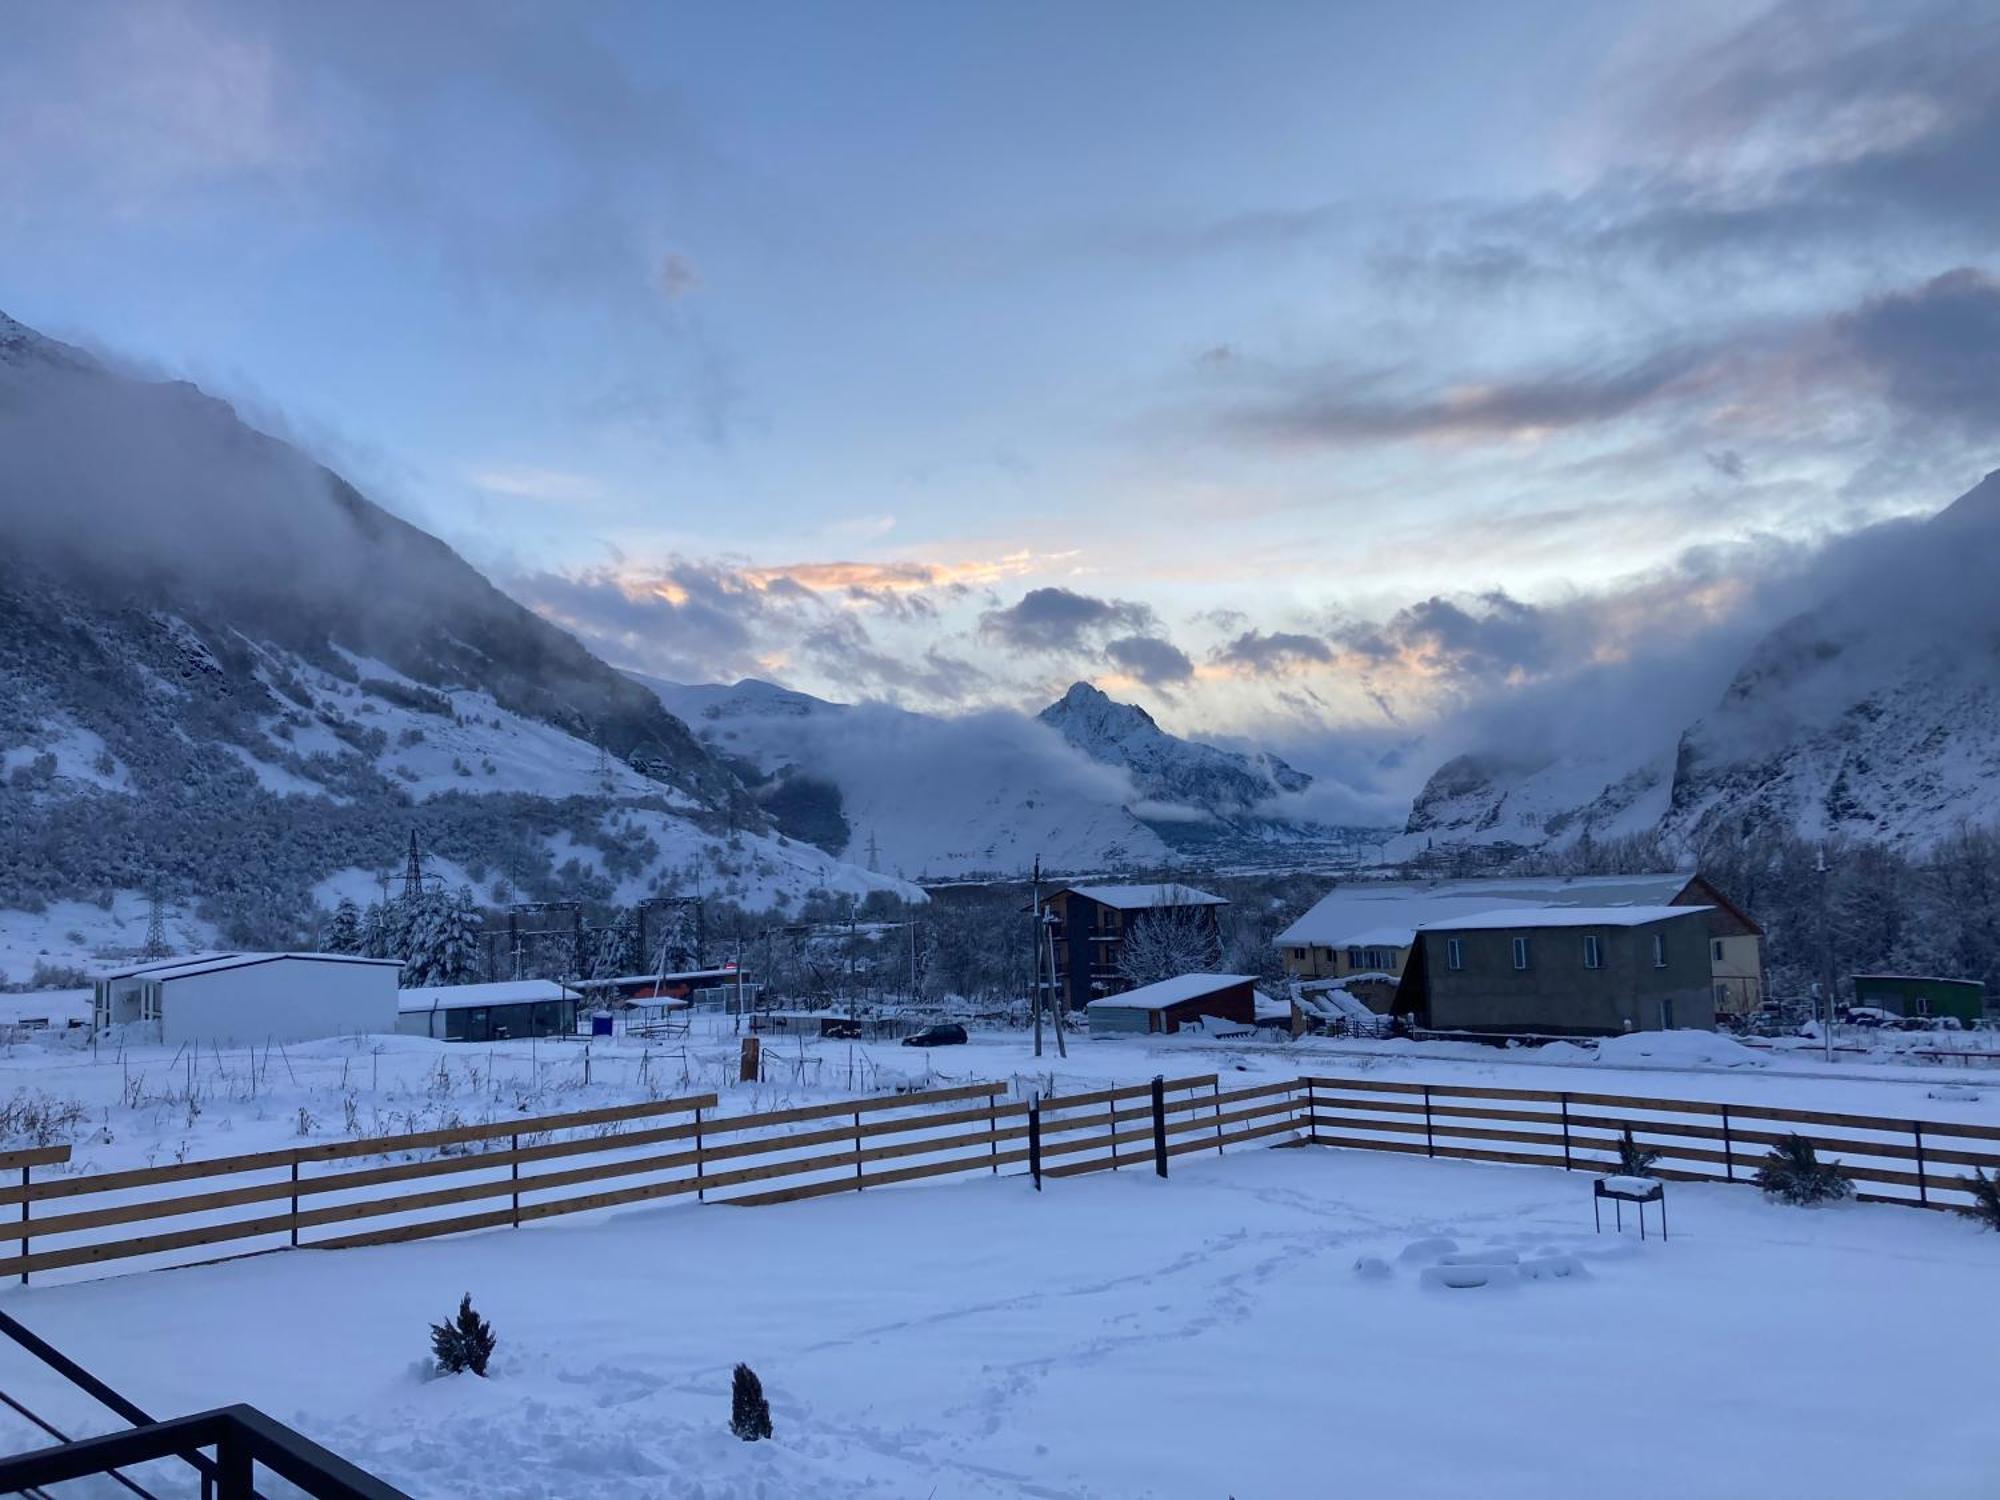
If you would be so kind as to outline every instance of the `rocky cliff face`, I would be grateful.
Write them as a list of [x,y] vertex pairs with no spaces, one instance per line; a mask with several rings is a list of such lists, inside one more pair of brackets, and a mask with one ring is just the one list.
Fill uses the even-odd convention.
[[1242,753],[1176,737],[1164,732],[1141,707],[1116,702],[1090,684],[1078,682],[1038,717],[1091,759],[1128,770],[1142,796],[1152,801],[1192,808],[1220,816],[1249,814],[1283,793],[1306,791],[1313,779],[1267,752]]

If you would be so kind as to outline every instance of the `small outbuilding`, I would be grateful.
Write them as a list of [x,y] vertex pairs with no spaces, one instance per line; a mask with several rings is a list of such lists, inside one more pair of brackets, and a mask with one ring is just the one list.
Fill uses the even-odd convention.
[[1163,1033],[1170,1034],[1188,1026],[1199,1027],[1205,1016],[1240,1024],[1248,1030],[1258,1020],[1253,975],[1195,973],[1183,975],[1090,1001],[1085,1009],[1092,1036]]
[[397,996],[399,1033],[454,1042],[479,1042],[572,1035],[577,1032],[579,999],[576,991],[556,981],[540,979],[401,989]]
[[1981,981],[1930,976],[1883,974],[1857,974],[1852,977],[1854,1005],[1884,1010],[1903,1017],[1940,1018],[1951,1017],[1970,1027],[1984,1018],[1986,988]]
[[399,960],[316,953],[224,953],[195,958],[166,959],[106,973],[95,982],[93,1011],[96,1026],[136,1025],[156,1028],[160,1042],[230,1044],[287,1042],[346,1035],[387,1034],[396,1030]]

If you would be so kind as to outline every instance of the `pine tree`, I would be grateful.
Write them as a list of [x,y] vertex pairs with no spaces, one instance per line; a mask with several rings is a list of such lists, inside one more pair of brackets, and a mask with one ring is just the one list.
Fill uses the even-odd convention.
[[760,1380],[747,1364],[739,1363],[734,1370],[732,1385],[732,1412],[729,1429],[744,1442],[772,1438],[773,1430],[768,1403],[764,1395]]
[[1794,1132],[1768,1153],[1754,1180],[1766,1194],[1793,1205],[1804,1206],[1845,1199],[1853,1193],[1853,1184],[1840,1164],[1819,1162],[1812,1142]]
[[1624,1128],[1618,1149],[1620,1173],[1628,1176],[1645,1177],[1661,1154],[1658,1150],[1640,1147],[1635,1141],[1630,1126]]
[[322,947],[325,952],[337,954],[360,954],[363,950],[362,919],[360,909],[350,897],[342,897],[328,926]]
[[447,984],[469,983],[477,977],[480,962],[483,921],[472,888],[466,885],[461,887],[454,900],[439,903],[436,957],[438,976],[435,982]]
[[478,1376],[485,1376],[490,1358],[497,1344],[497,1338],[490,1324],[474,1311],[468,1292],[462,1298],[457,1314],[452,1320],[431,1325],[432,1350],[441,1373],[452,1374],[468,1371]]
[[2000,1170],[1989,1177],[1983,1169],[1975,1167],[1973,1176],[1965,1181],[1964,1186],[1973,1199],[1970,1205],[1959,1210],[1960,1214],[1996,1231],[2000,1231]]
[[390,958],[390,938],[386,910],[381,902],[370,903],[362,915],[360,925],[360,953],[371,958]]

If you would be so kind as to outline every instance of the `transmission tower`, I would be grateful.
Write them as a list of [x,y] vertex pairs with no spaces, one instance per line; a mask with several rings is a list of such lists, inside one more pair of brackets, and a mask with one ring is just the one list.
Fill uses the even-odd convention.
[[409,843],[403,893],[404,900],[413,903],[422,895],[424,877],[417,833],[412,828]]
[[150,959],[168,956],[170,949],[167,943],[164,928],[165,904],[159,887],[155,884],[148,891],[149,915],[147,932],[142,956]]

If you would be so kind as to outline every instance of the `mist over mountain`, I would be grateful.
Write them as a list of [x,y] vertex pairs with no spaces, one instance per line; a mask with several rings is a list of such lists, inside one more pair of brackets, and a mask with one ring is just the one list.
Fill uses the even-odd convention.
[[497,589],[439,540],[382,510],[337,476],[186,383],[140,380],[0,316],[0,912],[86,901],[111,914],[135,892],[158,887],[229,943],[297,941],[313,907],[391,863],[415,830],[447,876],[477,885],[489,901],[521,895],[625,900],[692,882],[756,905],[826,886],[859,890],[881,883],[778,835],[743,783],[650,694]]
[[1718,698],[1676,733],[1609,751],[1594,748],[1587,727],[1576,731],[1572,747],[1525,755],[1504,743],[1455,757],[1436,771],[1414,801],[1405,841],[1561,847],[1589,837],[1654,832],[1690,848],[1721,827],[1792,832],[1807,838],[1853,837],[1921,850],[1963,825],[1990,825],[2000,814],[2000,602],[1990,582],[1993,557],[2000,556],[2000,473],[1995,473],[1929,520],[1880,524],[1828,546],[1801,583],[1810,601],[1748,648]]
[[1168,735],[1144,711],[1080,682],[1036,717],[1000,710],[944,717],[877,704],[838,704],[753,679],[726,685],[684,685],[646,680],[718,755],[736,757],[763,805],[796,837],[813,837],[833,853],[910,877],[1020,874],[1039,857],[1045,868],[1069,872],[1164,865],[1175,860],[1309,862],[1350,846],[1360,832],[1288,813],[1286,804],[1313,780],[1272,755],[1223,749]]

